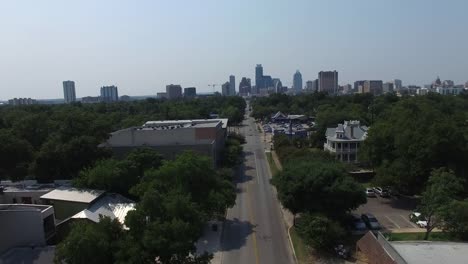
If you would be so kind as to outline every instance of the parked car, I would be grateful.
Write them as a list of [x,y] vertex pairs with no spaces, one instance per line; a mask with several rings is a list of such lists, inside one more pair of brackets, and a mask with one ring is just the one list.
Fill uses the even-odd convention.
[[352,229],[352,230],[357,231],[363,231],[367,229],[366,225],[360,216],[356,214],[352,214],[351,216],[350,225]]
[[427,226],[427,220],[421,213],[417,212],[412,212],[409,217],[411,221],[415,223],[417,225],[422,228],[426,228]]
[[375,217],[375,216],[369,213],[367,213],[361,215],[362,220],[366,223],[367,227],[371,230],[380,230],[381,228],[381,226],[378,221]]
[[375,191],[371,188],[366,188],[365,193],[366,191],[366,196],[369,197],[376,197]]
[[378,195],[382,197],[388,197],[390,196],[390,192],[388,188],[375,187],[374,190],[374,192]]
[[382,191],[382,188],[380,187],[374,187],[373,189],[376,194],[377,195],[381,195]]
[[383,187],[382,190],[381,197],[390,197],[391,195],[391,189],[387,187]]

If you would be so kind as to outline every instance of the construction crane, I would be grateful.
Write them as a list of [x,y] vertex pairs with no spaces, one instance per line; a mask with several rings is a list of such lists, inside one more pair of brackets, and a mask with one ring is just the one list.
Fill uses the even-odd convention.
[[215,92],[215,88],[216,86],[220,86],[222,84],[208,84],[209,87],[212,87],[213,91],[214,94]]

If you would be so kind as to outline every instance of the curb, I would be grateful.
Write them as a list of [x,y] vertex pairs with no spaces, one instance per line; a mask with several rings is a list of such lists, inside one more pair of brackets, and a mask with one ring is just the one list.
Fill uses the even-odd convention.
[[294,245],[291,238],[290,231],[290,229],[294,226],[290,226],[287,231],[290,244],[293,254],[295,262],[296,263],[298,263],[298,260],[295,252]]

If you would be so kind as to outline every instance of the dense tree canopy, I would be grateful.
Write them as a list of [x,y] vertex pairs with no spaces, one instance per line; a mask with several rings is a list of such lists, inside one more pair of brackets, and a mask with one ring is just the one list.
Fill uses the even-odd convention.
[[319,93],[298,96],[278,95],[252,100],[253,116],[260,119],[268,118],[274,113],[278,111],[295,114],[304,114],[315,117],[315,125],[312,130],[310,138],[298,145],[283,139],[278,145],[290,144],[285,147],[278,154],[282,160],[292,159],[293,155],[303,155],[308,153],[302,147],[307,146],[323,149],[326,127],[334,127],[346,120],[355,119],[370,127],[367,139],[359,152],[359,159],[364,167],[370,167],[376,171],[375,185],[392,186],[401,192],[411,194],[421,192],[429,176],[431,170],[440,167],[447,167],[453,170],[455,174],[468,180],[468,120],[468,96],[464,94],[457,96],[445,96],[437,94],[430,94],[426,96],[407,96],[399,97],[393,94],[389,94],[375,97],[370,94],[359,94],[335,97]]
[[149,149],[143,149],[131,153],[126,159],[118,161],[113,159],[104,160],[97,163],[95,167],[84,171],[79,180],[87,181],[92,184],[97,184],[105,189],[118,189],[126,187],[115,182],[127,180],[126,169],[145,170],[144,177],[140,179],[134,174],[139,183],[130,190],[139,201],[134,210],[128,212],[125,221],[126,230],[112,222],[101,220],[100,224],[81,224],[74,226],[68,237],[58,245],[57,259],[69,263],[95,263],[86,261],[93,257],[99,263],[155,263],[155,259],[162,263],[208,263],[211,258],[210,254],[196,255],[195,243],[202,233],[203,226],[207,221],[224,215],[226,209],[235,203],[235,189],[231,181],[229,169],[224,169],[217,171],[213,168],[210,159],[190,152],[183,153],[174,160],[164,161],[161,165],[148,158],[155,155]]
[[164,263],[192,263],[196,261],[203,262],[208,256],[192,257],[195,250],[194,244],[201,234],[203,224],[209,219],[222,216],[227,208],[233,205],[235,200],[235,188],[224,172],[218,173],[214,170],[208,158],[198,156],[190,151],[179,156],[176,160],[165,162],[159,169],[147,171],[142,182],[133,189],[134,193],[140,197],[140,202],[134,211],[129,212],[126,219],[126,225],[130,228],[124,249],[120,253],[125,262],[140,263],[153,263],[156,256]]
[[463,189],[463,185],[461,179],[457,178],[453,173],[445,168],[440,168],[432,171],[426,187],[422,195],[421,203],[418,209],[427,220],[426,232],[425,239],[427,240],[431,231],[435,228],[439,228],[443,227],[445,217],[449,214],[450,206],[460,194]]
[[162,162],[162,156],[158,154],[155,150],[147,148],[141,148],[131,151],[124,160],[119,160],[112,158],[100,160],[96,162],[94,166],[85,169],[80,172],[79,177],[75,178],[73,182],[75,187],[96,189],[119,193],[127,197],[130,189],[140,182],[145,172],[150,169],[155,169],[159,168]]
[[463,177],[467,177],[468,151],[468,123],[466,122],[468,114],[468,103],[460,98],[434,95],[423,97],[414,97],[399,101],[386,111],[379,120],[374,123],[370,130],[361,153],[361,158],[370,161],[377,170],[377,182],[383,185],[392,185],[404,192],[412,193],[421,191],[432,169],[442,167],[448,167]]
[[116,263],[116,254],[119,250],[120,246],[120,241],[123,237],[123,230],[120,223],[116,219],[112,220],[107,217],[103,217],[99,223],[83,222],[78,222],[74,223],[70,233],[63,242],[59,244],[56,249],[55,260],[56,263],[81,264],[89,263],[91,264]]
[[316,159],[318,160],[300,160],[296,162],[291,161],[286,164],[283,170],[272,180],[278,191],[278,196],[283,205],[294,214],[302,212],[319,212],[331,216],[338,217],[366,202],[366,198],[362,186],[353,180],[339,163]]
[[1,146],[1,153],[5,155],[4,162],[0,162],[0,178],[9,178],[15,180],[22,179],[26,177],[37,179],[43,182],[49,182],[55,179],[71,179],[77,176],[79,172],[85,168],[92,166],[95,161],[109,157],[110,153],[97,147],[106,140],[110,132],[127,127],[140,125],[149,120],[185,119],[208,118],[213,112],[224,118],[229,118],[230,124],[237,124],[242,121],[246,105],[244,100],[240,97],[230,97],[215,96],[206,98],[171,100],[164,100],[150,99],[139,101],[110,103],[88,104],[78,103],[59,105],[0,106],[0,143],[9,142]]

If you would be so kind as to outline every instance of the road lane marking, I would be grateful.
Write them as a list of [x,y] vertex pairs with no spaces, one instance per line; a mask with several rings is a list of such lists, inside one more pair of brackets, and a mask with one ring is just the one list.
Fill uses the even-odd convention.
[[258,248],[256,235],[256,231],[253,226],[254,226],[254,220],[253,213],[251,205],[251,200],[249,192],[249,186],[250,186],[247,182],[247,193],[248,199],[247,204],[249,212],[249,218],[252,225],[252,233],[254,250],[255,256],[256,264],[260,264],[259,259]]
[[401,228],[398,224],[387,216],[384,216],[391,222],[399,229]]
[[411,223],[409,224],[415,228],[418,228],[418,226],[417,226],[413,223],[407,219],[402,215],[399,216],[404,219],[406,222]]
[[254,155],[255,165],[255,169],[257,177],[256,176],[257,180],[257,184],[260,185],[259,179],[258,166],[257,159],[255,151],[253,151]]

